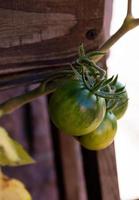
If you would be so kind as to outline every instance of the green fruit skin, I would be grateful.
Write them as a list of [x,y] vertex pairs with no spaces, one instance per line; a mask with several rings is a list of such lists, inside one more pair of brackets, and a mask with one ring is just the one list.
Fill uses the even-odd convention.
[[[128,105],[128,97],[127,90],[126,92],[120,95],[120,99],[116,99],[117,105],[116,107],[115,107],[111,110],[117,118],[118,119],[122,118],[124,115],[127,109]],[[119,82],[117,82],[116,85],[116,89],[118,89],[124,86]]]
[[77,139],[83,147],[84,147],[89,150],[101,150],[107,147],[113,142],[115,134],[116,134],[117,128],[117,120],[115,116],[112,112],[107,112],[104,119],[97,129],[86,135],[78,137]]
[[53,94],[50,100],[49,105],[49,111],[51,119],[57,128],[58,128],[66,134],[70,135],[74,135],[77,136],[86,134],[92,131],[97,128],[102,121],[105,115],[106,110],[106,106],[105,101],[103,98],[97,97],[93,94],[87,89],[85,87],[82,82],[75,80],[69,80],[63,87],[56,90]]

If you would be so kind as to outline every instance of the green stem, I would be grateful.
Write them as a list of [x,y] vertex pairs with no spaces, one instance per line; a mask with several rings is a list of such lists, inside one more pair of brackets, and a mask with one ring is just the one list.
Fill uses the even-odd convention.
[[82,66],[82,79],[84,83],[84,84],[89,91],[91,88],[91,87],[86,80],[85,75],[85,68],[86,67]]
[[84,56],[85,55],[85,51],[83,43],[82,43],[79,48],[79,56]]
[[56,87],[51,85],[51,86],[48,87],[47,88],[45,83],[42,83],[39,87],[31,91],[30,91],[27,93],[20,96],[17,96],[13,98],[8,100],[5,102],[1,104],[0,105],[0,117],[2,117],[2,116],[10,113],[14,111],[25,104],[30,102],[40,96],[48,94],[52,92],[56,89]]
[[55,89],[61,85],[63,81],[68,80],[66,79],[73,76],[73,74],[72,70],[64,70],[60,73],[56,73],[49,77],[46,82],[41,83],[40,86],[22,95],[14,97],[1,104],[0,105],[0,117],[11,113],[17,109],[39,97],[43,95],[47,95],[55,91]]
[[[131,7],[132,5],[132,0],[128,0],[127,14],[125,19],[122,25],[117,32],[108,39],[99,49],[100,53],[101,52],[107,53],[110,48],[124,35],[129,31],[133,29],[139,25],[139,18],[134,18],[132,15]],[[102,54],[92,57],[92,61],[93,59],[96,63],[97,62],[103,58],[104,56],[104,54]]]

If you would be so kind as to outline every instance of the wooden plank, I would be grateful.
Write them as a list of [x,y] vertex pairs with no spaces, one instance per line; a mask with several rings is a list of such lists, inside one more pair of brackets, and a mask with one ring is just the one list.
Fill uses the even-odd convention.
[[[57,1],[51,1],[47,2],[46,0],[41,4],[42,8],[39,12],[33,9],[33,0],[30,4],[31,9],[30,11],[22,4],[16,1],[13,1],[12,8],[6,9],[6,6],[0,6],[0,21],[3,25],[0,34],[1,47],[0,56],[0,64],[11,63],[16,63],[27,62],[35,60],[53,60],[57,57],[62,58],[71,54],[77,52],[77,48],[82,41],[87,42],[90,46],[90,42],[86,38],[86,32],[95,27],[97,36],[101,29],[103,13],[102,11],[104,5],[101,0],[97,1],[97,7],[96,4],[96,0],[91,3],[90,1],[85,1],[81,0],[80,2],[76,1],[67,1],[62,4]],[[63,7],[69,9],[68,13],[64,11]],[[43,11],[46,6],[47,10]],[[48,3],[51,2],[51,4]]]
[[[54,158],[52,146],[50,127],[48,114],[47,109],[47,102],[45,97],[41,97],[31,103],[31,109],[30,107],[31,117],[31,121],[30,121],[32,129],[33,139],[33,155],[36,159],[37,163],[31,167],[30,166],[30,171],[32,175],[31,188],[32,186],[33,194],[33,199],[36,200],[47,200],[45,199],[57,200],[59,199],[58,194],[57,182],[56,177],[54,162]],[[33,175],[36,174],[37,172],[37,175]]]
[[102,200],[101,187],[102,187],[100,183],[100,177],[99,170],[98,166],[97,153],[96,151],[92,151],[88,150],[83,147],[82,148],[83,163],[85,176],[87,192],[88,200]]
[[102,151],[98,152],[98,158],[99,168],[100,178],[102,194],[102,200],[120,200],[117,177],[117,172],[116,165],[115,154],[114,147],[112,144],[110,147]]
[[80,147],[77,141],[73,138],[69,136],[62,134],[60,134],[61,149],[61,153],[63,165],[63,171],[65,184],[66,196],[66,200],[87,200],[86,186],[85,181],[83,170],[82,159],[81,154]]
[[94,1],[86,0],[87,1],[81,0],[80,1],[74,0],[70,1],[64,0],[30,0],[29,2],[16,0],[6,1],[0,0],[0,25],[1,23],[0,32],[0,87],[27,83],[38,82],[47,78],[47,73],[48,67],[56,67],[64,66],[73,61],[77,54],[77,49],[82,41],[84,43],[87,50],[98,47],[98,45],[102,36],[102,29],[104,9],[104,0],[92,0]]

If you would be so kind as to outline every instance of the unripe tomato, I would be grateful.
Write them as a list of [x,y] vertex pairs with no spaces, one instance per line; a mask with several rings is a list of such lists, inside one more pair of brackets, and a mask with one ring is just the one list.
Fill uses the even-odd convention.
[[[120,98],[115,100],[116,102],[116,106],[112,109],[111,110],[117,118],[118,119],[122,118],[126,111],[128,106],[128,98],[127,91],[124,92],[126,93],[124,93],[119,96]],[[120,88],[124,86],[119,82],[117,82],[116,85],[116,89],[119,89]]]
[[117,120],[115,116],[112,112],[107,112],[104,118],[104,119],[101,123],[97,129],[86,135],[85,135],[78,137],[77,138],[77,139],[80,143],[83,146],[87,149],[92,150],[100,150],[105,148],[109,146],[113,141],[114,137],[116,133],[117,127]]
[[56,126],[58,128],[64,132],[64,133],[77,136],[86,134],[92,131],[97,128],[102,121],[104,117],[106,109],[105,99],[98,97],[87,89],[83,83],[82,81],[76,80],[68,80],[70,81],[66,82],[64,86],[58,89],[53,93],[51,98],[50,99],[49,108],[50,116],[53,122]]

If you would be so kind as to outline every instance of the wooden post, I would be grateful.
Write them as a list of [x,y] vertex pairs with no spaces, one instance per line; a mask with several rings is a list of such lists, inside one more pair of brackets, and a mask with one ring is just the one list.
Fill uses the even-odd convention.
[[78,143],[75,139],[69,136],[67,136],[61,133],[60,137],[61,151],[62,160],[63,166],[63,171],[65,184],[66,196],[66,200],[87,200],[87,197],[85,179],[83,169],[82,158],[79,144]]

